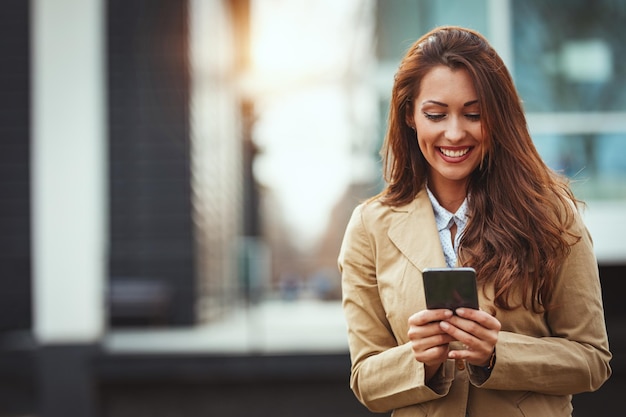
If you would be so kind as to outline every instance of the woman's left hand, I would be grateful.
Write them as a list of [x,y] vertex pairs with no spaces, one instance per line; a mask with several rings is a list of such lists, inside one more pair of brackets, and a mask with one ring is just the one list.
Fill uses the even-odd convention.
[[447,356],[451,359],[464,359],[470,364],[476,366],[486,366],[488,365],[497,342],[501,324],[497,319],[486,312],[469,308],[460,308],[456,310],[456,314],[448,319],[440,322],[440,326],[442,330],[464,345],[466,349],[456,350],[451,350]]

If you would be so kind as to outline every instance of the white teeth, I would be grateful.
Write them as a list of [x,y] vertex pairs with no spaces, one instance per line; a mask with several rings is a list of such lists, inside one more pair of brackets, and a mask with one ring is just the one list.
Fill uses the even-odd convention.
[[440,152],[446,156],[451,157],[460,157],[468,153],[470,149],[471,148],[467,148],[460,150],[451,150],[440,148],[439,147]]

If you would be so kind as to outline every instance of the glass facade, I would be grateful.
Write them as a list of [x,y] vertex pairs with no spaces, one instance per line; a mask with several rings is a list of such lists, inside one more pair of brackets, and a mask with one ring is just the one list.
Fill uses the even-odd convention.
[[626,17],[626,1],[602,0],[593,2],[577,1],[558,1],[544,2],[537,0],[526,1],[512,0],[513,70],[517,86],[529,116],[529,123],[534,132],[535,143],[548,164],[555,169],[563,172],[574,180],[574,188],[578,196],[586,200],[626,200],[626,154],[622,147],[626,137],[626,45],[622,27]]
[[626,46],[622,25],[626,18],[626,1],[602,0],[591,2],[578,0],[572,1],[559,0],[547,2],[539,0],[513,0],[512,5],[512,23],[515,79],[528,112],[626,112]]

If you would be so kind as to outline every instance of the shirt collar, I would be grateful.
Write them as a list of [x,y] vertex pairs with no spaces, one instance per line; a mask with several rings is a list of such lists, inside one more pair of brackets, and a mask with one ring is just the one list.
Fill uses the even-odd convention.
[[453,214],[439,204],[437,199],[427,186],[426,189],[434,212],[436,224],[439,231],[449,228],[453,219],[459,230],[463,229],[467,221],[468,198],[466,197],[457,211]]

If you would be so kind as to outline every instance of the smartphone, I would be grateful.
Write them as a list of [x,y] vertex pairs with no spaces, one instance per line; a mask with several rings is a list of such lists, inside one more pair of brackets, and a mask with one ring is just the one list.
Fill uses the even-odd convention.
[[423,279],[426,303],[428,309],[449,309],[453,311],[460,307],[466,307],[474,309],[479,309],[478,301],[475,270],[470,267],[456,267],[454,268],[427,268],[423,270]]

